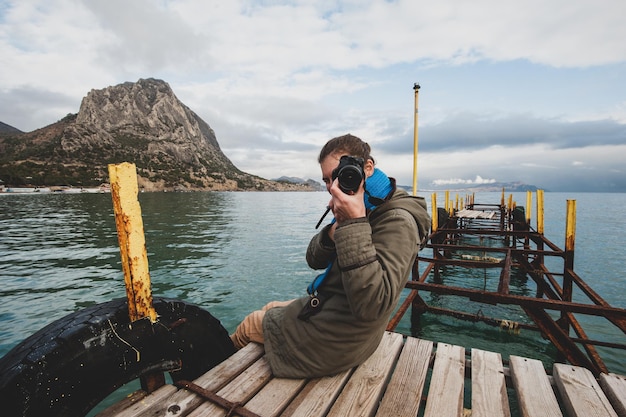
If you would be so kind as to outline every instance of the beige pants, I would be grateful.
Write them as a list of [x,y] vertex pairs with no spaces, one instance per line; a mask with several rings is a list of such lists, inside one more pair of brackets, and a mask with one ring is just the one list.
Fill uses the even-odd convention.
[[286,301],[273,301],[267,304],[259,310],[254,311],[244,318],[242,322],[238,326],[235,331],[230,337],[237,349],[241,349],[249,343],[254,342],[263,344],[264,342],[262,322],[266,311],[275,307],[283,307],[289,305],[294,299]]

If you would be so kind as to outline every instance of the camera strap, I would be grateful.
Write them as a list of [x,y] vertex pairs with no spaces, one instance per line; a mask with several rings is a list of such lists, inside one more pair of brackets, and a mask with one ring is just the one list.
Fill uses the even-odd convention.
[[311,317],[319,313],[323,307],[324,303],[334,295],[333,293],[319,292],[314,295],[312,293],[311,295],[297,317],[301,320],[306,321]]
[[333,258],[324,272],[316,276],[314,280],[307,286],[307,291],[310,296],[306,304],[298,315],[298,319],[307,321],[312,316],[320,312],[323,305],[334,294],[319,292],[318,290],[323,283],[331,269],[334,262],[334,256]]
[[329,263],[329,264],[324,272],[316,276],[312,282],[311,282],[307,288],[307,293],[312,296],[316,294],[317,293],[319,288],[323,283],[330,270],[332,267],[334,260],[334,256],[333,258]]

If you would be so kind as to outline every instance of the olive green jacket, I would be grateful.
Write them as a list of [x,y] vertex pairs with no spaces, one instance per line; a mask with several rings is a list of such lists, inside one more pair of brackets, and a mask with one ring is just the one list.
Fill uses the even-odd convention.
[[263,322],[266,356],[273,372],[277,377],[301,378],[331,375],[360,364],[376,350],[412,269],[414,261],[423,239],[427,236],[430,226],[430,220],[424,199],[410,196],[403,190],[396,190],[390,199],[363,218],[346,222],[336,229],[333,243],[328,237],[329,225],[312,238],[306,256],[309,266],[315,269],[325,269],[332,259],[336,258],[320,290],[323,294],[332,294],[319,313],[304,321],[297,317],[308,300],[308,296],[296,300],[288,306],[270,309],[266,312]]

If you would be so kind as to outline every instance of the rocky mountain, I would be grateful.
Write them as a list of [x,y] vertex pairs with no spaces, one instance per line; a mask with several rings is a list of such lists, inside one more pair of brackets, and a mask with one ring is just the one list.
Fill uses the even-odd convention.
[[133,162],[137,166],[139,186],[147,191],[172,190],[294,190],[310,189],[307,185],[272,181],[248,174],[239,170],[221,151],[215,133],[208,124],[179,100],[166,82],[154,79],[141,79],[135,83],[129,82],[99,90],[92,90],[83,99],[78,113],[69,115],[52,125],[27,133],[14,129],[0,129],[0,179],[6,184],[94,186],[108,181],[108,163]]

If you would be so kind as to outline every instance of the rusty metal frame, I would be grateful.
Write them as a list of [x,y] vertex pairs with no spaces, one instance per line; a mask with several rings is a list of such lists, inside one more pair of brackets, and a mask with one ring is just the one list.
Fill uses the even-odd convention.
[[[437,294],[461,296],[477,303],[515,305],[521,308],[535,324],[520,324],[520,328],[541,332],[559,351],[559,359],[590,369],[596,375],[609,371],[594,346],[626,350],[626,344],[589,339],[575,314],[603,317],[626,335],[626,309],[612,307],[573,271],[573,250],[563,250],[525,223],[516,223],[513,219],[512,212],[503,205],[472,204],[468,207],[473,210],[494,210],[498,215],[491,219],[466,219],[452,215],[445,224],[429,236],[426,248],[432,249],[432,257],[418,256],[414,265],[412,278],[405,286],[411,290],[389,323],[388,330],[394,330],[410,307],[417,316],[426,312],[454,317],[461,320],[480,321],[497,327],[504,320],[465,312],[452,310],[428,305],[419,293],[425,291]],[[431,282],[429,278],[436,277],[445,265],[471,269],[501,268],[496,292]],[[512,268],[520,271],[535,282],[537,289],[535,296],[515,295],[508,293]],[[503,242],[502,246],[469,245],[462,242],[470,236],[485,238],[497,238]],[[471,252],[499,255],[498,262],[493,259],[453,259],[452,255],[461,252]],[[555,257],[563,261],[563,270],[558,272],[548,270],[544,262],[547,257]],[[585,302],[574,302],[572,296],[575,291],[587,297]],[[418,264],[426,262],[424,272],[419,275]],[[548,311],[556,312],[559,318],[555,319]]]

